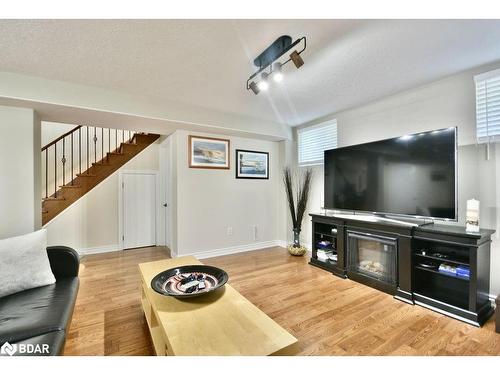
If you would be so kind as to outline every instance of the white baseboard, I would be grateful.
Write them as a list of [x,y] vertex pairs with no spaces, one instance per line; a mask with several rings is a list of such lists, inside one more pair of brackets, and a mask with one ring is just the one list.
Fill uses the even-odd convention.
[[274,247],[278,246],[282,247],[286,247],[286,241],[274,240],[272,241],[268,241],[230,247],[224,248],[201,251],[197,252],[183,251],[179,251],[178,256],[188,256],[192,255],[199,259],[209,258],[214,257],[239,253],[250,251],[258,250],[262,250],[270,247]]
[[274,242],[278,243],[274,246],[277,246],[285,248],[288,246],[286,241],[284,240],[278,240]]
[[84,248],[76,249],[79,255],[83,256],[84,255],[97,254],[102,253],[113,252],[122,250],[119,244],[112,244],[114,245],[100,246],[96,247]]

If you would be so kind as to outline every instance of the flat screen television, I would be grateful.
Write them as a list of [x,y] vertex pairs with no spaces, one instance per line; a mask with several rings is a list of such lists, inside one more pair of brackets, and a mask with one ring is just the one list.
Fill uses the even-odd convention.
[[438,130],[329,150],[325,151],[324,201],[326,209],[331,209],[443,219],[457,220],[457,171],[456,163],[457,145],[457,128],[447,128]]

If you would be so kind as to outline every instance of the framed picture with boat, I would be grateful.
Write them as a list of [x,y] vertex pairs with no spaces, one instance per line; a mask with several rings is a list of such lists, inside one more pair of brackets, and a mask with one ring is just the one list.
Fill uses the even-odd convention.
[[269,153],[265,152],[252,151],[246,150],[242,150],[236,149],[236,178],[249,179],[269,179]]
[[192,168],[221,169],[230,169],[230,140],[226,139],[214,138],[190,135],[189,136],[189,167]]

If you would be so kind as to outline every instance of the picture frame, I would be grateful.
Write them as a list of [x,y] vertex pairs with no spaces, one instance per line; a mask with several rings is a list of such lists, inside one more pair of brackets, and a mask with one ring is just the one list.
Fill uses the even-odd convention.
[[228,139],[189,135],[188,140],[188,148],[189,168],[214,169],[230,169],[230,140]]
[[237,179],[269,179],[269,153],[265,152],[237,149],[235,157],[236,157],[236,169],[235,175]]

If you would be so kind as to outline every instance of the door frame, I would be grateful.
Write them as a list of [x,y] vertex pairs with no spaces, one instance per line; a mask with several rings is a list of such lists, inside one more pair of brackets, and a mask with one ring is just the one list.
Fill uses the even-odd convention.
[[[170,135],[160,144],[159,151],[160,158],[159,165],[159,182],[160,190],[159,199],[160,197],[159,207],[161,211],[160,214],[158,244],[167,247],[172,251],[173,237],[173,209],[174,207],[172,187],[173,189],[173,152],[172,135]],[[163,203],[167,203],[168,207],[166,211],[164,210]]]
[[155,179],[155,245],[158,245],[159,217],[160,212],[158,203],[160,199],[158,171],[156,170],[120,170],[118,174],[118,192],[119,190],[118,199],[118,242],[120,250],[124,250],[124,235],[123,204],[123,175],[132,174],[153,175]]

